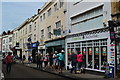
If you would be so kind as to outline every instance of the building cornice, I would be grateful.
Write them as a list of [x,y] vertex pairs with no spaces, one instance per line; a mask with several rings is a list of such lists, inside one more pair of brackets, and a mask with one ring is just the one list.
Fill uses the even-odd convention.
[[105,28],[101,28],[92,30],[79,33],[70,33],[67,35],[66,36],[67,38],[80,35],[90,34],[103,32],[109,31],[109,27],[103,27]]

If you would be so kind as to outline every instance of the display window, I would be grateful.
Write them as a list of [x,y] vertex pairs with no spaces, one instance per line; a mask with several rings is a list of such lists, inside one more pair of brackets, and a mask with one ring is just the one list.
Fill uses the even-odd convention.
[[83,48],[83,55],[86,55],[86,48]]
[[94,67],[95,69],[99,69],[99,48],[97,47],[95,48],[94,49]]
[[68,49],[68,57],[71,53],[71,49]]
[[104,67],[107,62],[107,47],[102,47],[101,50],[102,53],[101,58],[101,69],[104,70],[106,69]]
[[76,53],[78,54],[80,51],[81,53],[80,49],[81,48],[76,48]]
[[86,68],[86,48],[82,48],[83,58],[83,64]]
[[88,68],[92,68],[93,61],[92,63],[93,60],[92,59],[92,48],[88,48]]

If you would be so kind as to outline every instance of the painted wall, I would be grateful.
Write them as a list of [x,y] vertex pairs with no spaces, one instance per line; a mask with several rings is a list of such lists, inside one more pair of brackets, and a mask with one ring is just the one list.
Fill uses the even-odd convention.
[[[69,31],[69,29],[70,29],[72,33],[77,33],[91,30],[96,29],[102,28],[108,26],[108,25],[107,21],[111,19],[111,2],[107,1],[109,2],[89,2],[89,0],[88,1],[87,3],[87,0],[85,0],[85,3],[84,0],[80,1],[82,2],[77,3],[73,2],[69,2],[67,8],[68,14],[67,12],[68,17],[67,15],[68,25],[67,27]],[[76,22],[80,20],[81,19],[85,18],[86,16],[90,17],[91,16],[95,17],[98,12],[100,16],[101,13],[101,16],[97,18],[90,20],[92,21],[87,21],[87,23],[83,24],[78,24],[72,25],[72,21],[71,20],[73,19],[71,19],[73,16],[80,15],[83,17],[76,19]],[[93,8],[100,7],[98,6],[103,6],[102,10],[100,10],[95,14],[96,13],[90,13],[89,9],[90,11],[91,9],[91,12],[95,9]],[[106,26],[102,25],[105,24],[106,24]],[[86,14],[88,15],[85,15]]]

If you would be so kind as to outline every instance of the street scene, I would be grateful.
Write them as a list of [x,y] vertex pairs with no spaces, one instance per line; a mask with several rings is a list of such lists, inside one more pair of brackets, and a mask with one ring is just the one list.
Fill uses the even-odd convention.
[[5,1],[3,0],[0,4],[1,8],[0,21],[1,30],[0,37],[0,79],[3,80],[18,80],[18,79],[22,80],[33,79],[31,80],[39,79],[37,80],[44,79],[48,79],[55,80],[53,79],[72,80],[101,80],[120,80],[120,0],[102,0],[98,1],[92,0],[56,0],[26,1],[21,0],[17,1],[12,0],[10,1]]

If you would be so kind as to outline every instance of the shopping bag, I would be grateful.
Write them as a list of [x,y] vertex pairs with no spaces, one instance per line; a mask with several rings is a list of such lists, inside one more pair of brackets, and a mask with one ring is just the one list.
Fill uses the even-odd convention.
[[70,70],[71,69],[73,68],[71,62],[70,63],[68,66]]

